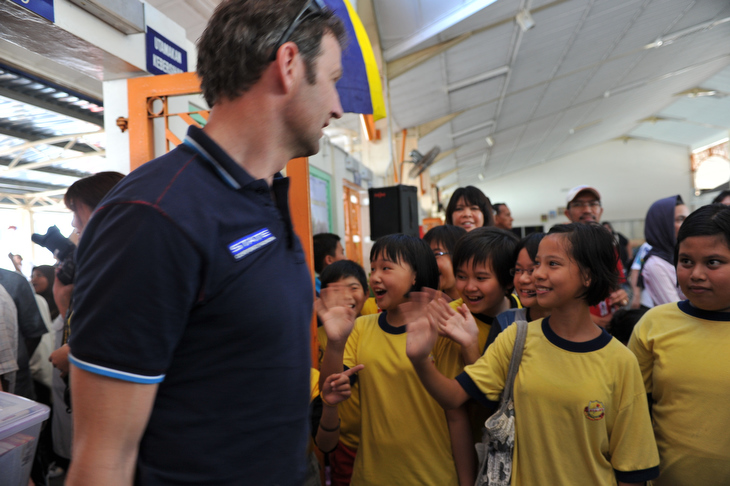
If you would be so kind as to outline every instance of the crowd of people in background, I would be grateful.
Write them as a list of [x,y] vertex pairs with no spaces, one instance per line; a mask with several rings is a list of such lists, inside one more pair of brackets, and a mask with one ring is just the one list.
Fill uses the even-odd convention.
[[[376,240],[371,251],[370,275],[346,256],[339,235],[324,233],[313,237],[318,323],[319,365],[311,370],[309,471],[306,485],[322,484],[314,447],[324,452],[330,484],[473,484],[477,467],[474,446],[481,441],[482,425],[498,404],[515,339],[515,321],[529,321],[525,352],[515,387],[517,435],[511,484],[589,484],[722,485],[730,481],[730,444],[721,426],[703,422],[709,415],[723,421],[722,407],[730,382],[723,344],[730,338],[725,322],[730,321],[730,212],[730,191],[721,192],[714,203],[691,213],[678,194],[653,202],[645,218],[645,243],[633,251],[626,238],[600,219],[603,211],[598,189],[581,185],[568,192],[565,215],[571,222],[519,238],[511,230],[513,219],[506,203],[493,204],[477,187],[459,188],[446,209],[446,224],[430,229],[421,239],[396,233]],[[57,282],[54,266],[34,266],[29,285],[19,272],[0,271],[0,300],[3,316],[0,339],[5,355],[1,376],[3,389],[53,406],[53,413],[40,438],[32,477],[39,485],[70,466],[73,419],[67,377],[73,286]],[[101,199],[123,176],[116,173],[101,173],[74,184],[65,201],[74,214],[73,225],[80,237]],[[21,363],[32,383],[17,379]],[[22,345],[30,357],[27,363],[17,358]]]
[[[714,203],[691,213],[678,194],[654,202],[646,213],[645,243],[633,251],[627,239],[606,223],[599,225],[603,210],[598,189],[581,185],[568,192],[565,215],[571,222],[519,238],[511,230],[513,219],[506,203],[493,204],[477,187],[459,188],[446,209],[446,224],[430,229],[421,239],[400,234],[379,238],[372,247],[369,277],[358,263],[347,260],[339,235],[326,233],[313,237],[318,320],[319,365],[311,370],[310,416],[312,433],[307,485],[322,484],[315,447],[324,452],[330,484],[473,484],[476,471],[474,445],[480,442],[483,422],[495,409],[505,380],[518,320],[529,322],[526,349],[515,386],[517,436],[511,484],[640,484],[721,485],[730,480],[729,443],[723,428],[702,422],[711,415],[722,421],[721,409],[730,383],[723,344],[730,338],[725,323],[730,321],[730,213],[730,190],[719,194]],[[34,266],[29,285],[19,272],[1,271],[0,302],[4,318],[0,342],[13,359],[2,362],[2,388],[53,406],[53,413],[40,438],[32,477],[38,485],[68,467],[71,458],[72,418],[67,379],[73,285],[58,283],[52,266]],[[80,237],[100,200],[123,177],[119,173],[100,173],[71,186],[65,201],[74,214],[73,225]],[[32,383],[17,379],[22,364]],[[22,345],[30,357],[27,363],[17,358]]]
[[[383,236],[372,245],[369,292],[361,275],[356,299],[332,278],[322,287],[318,304],[321,377],[362,366],[352,383],[351,396],[339,405],[343,439],[330,455],[331,484],[473,484],[476,472],[473,444],[480,442],[483,421],[494,411],[505,383],[518,320],[529,321],[525,349],[515,385],[516,438],[511,485],[590,484],[721,485],[730,483],[730,440],[721,427],[728,415],[719,411],[730,396],[725,347],[730,335],[730,207],[730,190],[691,214],[678,194],[654,202],[646,215],[645,244],[636,249],[608,223],[600,224],[603,210],[598,189],[580,185],[568,193],[565,215],[571,223],[554,226],[548,233],[531,233],[520,240],[510,231],[513,220],[506,203],[494,204],[475,186],[456,189],[446,209],[446,224],[432,228],[421,239],[403,235]],[[332,263],[339,255],[333,245],[324,257],[315,235],[316,260],[333,269],[351,261]],[[368,292],[376,305],[363,312]]]
[[[421,238],[396,233],[376,239],[370,253],[370,273],[347,258],[338,235],[314,236],[316,289],[289,211],[288,180],[281,173],[288,160],[317,153],[323,127],[343,113],[337,89],[347,28],[323,2],[283,0],[275,2],[221,2],[198,42],[196,71],[210,112],[204,128],[191,126],[182,144],[129,174],[100,173],[72,184],[64,198],[79,237],[75,278],[62,283],[60,268],[35,267],[31,282],[17,272],[0,271],[0,389],[53,404],[53,412],[38,446],[32,481],[45,485],[53,462],[68,471],[68,485],[273,484],[292,486],[323,484],[316,448],[326,455],[332,485],[474,485],[483,424],[501,400],[519,328],[528,332],[514,386],[515,439],[509,483],[515,486],[584,485],[726,486],[730,483],[730,438],[726,405],[730,400],[730,227],[730,191],[691,213],[677,194],[654,202],[646,216],[646,244],[633,253],[621,234],[600,224],[604,212],[598,188],[578,185],[566,194],[565,223],[520,239],[513,231],[511,210],[470,185],[455,190],[445,211],[445,225],[432,229]],[[312,307],[318,315],[317,366],[312,366]]]

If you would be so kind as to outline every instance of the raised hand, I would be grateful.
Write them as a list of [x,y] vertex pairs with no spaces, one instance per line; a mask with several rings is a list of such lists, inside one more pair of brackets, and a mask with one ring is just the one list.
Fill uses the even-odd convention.
[[356,316],[356,310],[348,303],[345,291],[345,285],[336,283],[329,285],[321,290],[320,295],[321,297],[316,300],[315,307],[317,313],[323,324],[329,342],[340,343],[345,343],[352,330]]
[[364,368],[364,365],[360,364],[341,373],[332,374],[325,379],[321,393],[322,398],[329,404],[334,405],[340,403],[349,398],[351,394],[350,377]]
[[429,317],[427,311],[429,303],[423,301],[419,301],[419,297],[412,298],[411,301],[400,305],[399,308],[407,320],[407,328],[406,353],[410,360],[415,362],[427,360],[438,338],[438,330],[436,326]]
[[427,311],[431,318],[436,324],[438,329],[441,334],[446,336],[464,347],[469,347],[478,341],[478,328],[472,315],[464,303],[456,310],[452,309],[450,305],[441,300],[435,300],[429,303]]

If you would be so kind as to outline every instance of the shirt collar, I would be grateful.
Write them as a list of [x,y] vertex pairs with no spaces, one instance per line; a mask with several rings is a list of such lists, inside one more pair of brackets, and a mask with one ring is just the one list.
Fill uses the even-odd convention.
[[[190,126],[184,141],[184,144],[191,150],[195,152],[212,165],[219,177],[228,185],[237,190],[257,181],[238,164],[200,128],[194,126]],[[274,177],[275,180],[284,178],[281,174],[277,173]]]

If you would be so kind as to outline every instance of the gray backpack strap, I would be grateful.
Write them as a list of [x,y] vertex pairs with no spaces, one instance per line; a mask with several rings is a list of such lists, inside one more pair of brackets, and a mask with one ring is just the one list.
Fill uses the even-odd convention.
[[505,387],[502,394],[501,403],[507,403],[513,399],[513,393],[514,381],[521,361],[528,328],[528,324],[524,319],[516,321],[517,330],[516,337],[512,354],[507,379],[506,377]]

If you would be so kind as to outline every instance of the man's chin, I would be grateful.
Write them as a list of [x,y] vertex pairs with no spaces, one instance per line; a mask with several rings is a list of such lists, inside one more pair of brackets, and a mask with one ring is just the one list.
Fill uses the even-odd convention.
[[320,143],[318,139],[313,145],[309,145],[303,146],[297,151],[293,158],[301,158],[308,157],[312,156],[316,154],[320,151]]

